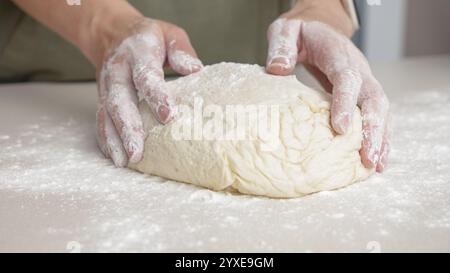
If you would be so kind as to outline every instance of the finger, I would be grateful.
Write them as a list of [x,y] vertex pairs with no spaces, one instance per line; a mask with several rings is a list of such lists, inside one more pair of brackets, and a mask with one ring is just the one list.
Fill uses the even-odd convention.
[[148,63],[147,65],[134,69],[133,76],[134,82],[140,98],[145,100],[148,104],[151,110],[159,122],[164,124],[171,120],[173,114],[172,109],[174,104],[169,96],[166,92],[165,83],[163,77],[163,72],[162,67],[157,67],[152,63]]
[[363,121],[362,130],[363,135],[362,148],[360,153],[363,164],[368,168],[376,167],[380,159],[382,146],[387,114],[389,106],[388,101],[379,83],[371,79],[369,82],[365,82],[363,88],[359,103],[361,107]]
[[120,138],[113,124],[113,123],[106,110],[104,106],[99,106],[97,113],[97,139],[101,150],[105,156],[112,159],[114,163],[117,167],[125,167],[127,164],[127,157]]
[[144,148],[144,133],[142,121],[136,104],[137,100],[134,94],[134,91],[131,86],[127,86],[115,83],[109,87],[110,89],[107,101],[107,109],[110,116],[121,139],[130,162],[135,163],[141,160]]
[[329,77],[330,81],[333,84],[331,111],[331,122],[334,129],[337,133],[342,134],[346,133],[353,119],[353,115],[357,104],[357,99],[361,89],[362,80],[359,74],[351,70],[344,70],[338,72],[338,73]]
[[266,65],[266,69],[268,73],[279,75],[286,75],[291,73],[295,67],[298,55],[298,39],[301,27],[301,20],[291,20],[284,18],[279,18],[271,24],[268,30],[268,40],[269,44],[268,55]]
[[135,163],[141,160],[144,148],[144,133],[143,126],[140,114],[137,108],[137,99],[135,90],[132,83],[131,73],[128,64],[124,55],[119,54],[112,58],[106,65],[102,74],[104,86],[101,87],[106,89],[106,97],[105,99],[107,112],[111,118],[120,137],[124,148],[128,156],[129,162]]
[[344,134],[348,129],[352,121],[355,109],[362,85],[362,80],[361,73],[366,73],[364,58],[356,47],[345,37],[324,24],[319,22],[308,22],[303,25],[300,41],[303,47],[303,51],[307,52],[305,59],[309,64],[313,65],[324,74],[325,74],[332,86],[331,122],[334,130],[340,134]]
[[189,39],[187,33],[183,30],[173,25],[166,24],[167,31],[166,29],[165,33],[165,39],[169,64],[173,70],[182,75],[186,75],[197,72],[203,68],[203,64],[198,58],[195,51],[192,46]]
[[381,149],[380,159],[377,165],[376,170],[376,171],[381,173],[382,172],[386,169],[387,163],[387,159],[390,152],[390,148],[391,128],[391,122],[390,120],[391,118],[389,114],[387,119],[386,126],[383,137],[383,141]]
[[390,151],[390,147],[388,142],[384,141],[383,142],[381,148],[380,155],[380,159],[376,166],[376,171],[380,173],[381,173],[385,170],[387,161],[387,158]]
[[163,66],[165,57],[164,41],[161,30],[157,27],[153,26],[154,30],[150,32],[141,34],[145,36],[145,40],[140,42],[139,49],[132,51],[133,56],[131,64],[133,81],[138,93],[140,99],[145,99],[158,121],[162,123],[167,123],[172,117],[172,101],[166,92],[165,87]]
[[99,104],[98,109],[96,113],[97,134],[97,141],[100,149],[105,156],[105,157],[110,158],[109,152],[107,148],[107,142],[106,133],[105,122],[106,112],[104,108],[101,104]]

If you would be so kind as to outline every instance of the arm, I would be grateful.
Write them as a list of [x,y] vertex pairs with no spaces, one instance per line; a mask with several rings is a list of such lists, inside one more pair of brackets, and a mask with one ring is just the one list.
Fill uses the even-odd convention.
[[[79,48],[92,64],[96,66],[101,66],[101,60],[104,56],[105,52],[115,40],[119,39],[118,33],[124,34],[130,23],[143,17],[136,9],[124,0],[83,0],[79,6],[69,6],[65,0],[51,0],[41,1],[19,0],[12,0],[15,4],[28,14]],[[124,25],[123,22],[130,22]]]
[[143,155],[145,135],[142,120],[137,107],[138,100],[143,100],[148,104],[156,119],[165,124],[172,118],[174,103],[170,95],[166,92],[163,67],[166,60],[173,70],[185,76],[201,69],[202,65],[193,48],[185,31],[170,23],[146,18],[124,0],[83,0],[80,6],[71,6],[62,0],[31,1],[27,0],[13,0],[17,5],[32,16],[78,47],[97,69],[97,78],[99,98],[97,117],[97,136],[99,145],[103,153],[112,159],[117,166],[125,166],[130,162],[139,162]]

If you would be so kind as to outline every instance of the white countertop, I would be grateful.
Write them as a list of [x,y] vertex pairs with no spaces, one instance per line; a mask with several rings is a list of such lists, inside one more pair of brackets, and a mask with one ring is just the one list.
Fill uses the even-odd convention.
[[414,59],[393,63],[373,64],[374,72],[383,84],[392,102],[394,125],[393,149],[388,170],[365,181],[337,191],[320,193],[297,199],[280,200],[215,192],[182,183],[173,182],[123,169],[117,169],[101,155],[96,146],[95,127],[96,92],[94,84],[33,84],[0,85],[0,251],[158,251],[297,251],[450,251],[450,55]]

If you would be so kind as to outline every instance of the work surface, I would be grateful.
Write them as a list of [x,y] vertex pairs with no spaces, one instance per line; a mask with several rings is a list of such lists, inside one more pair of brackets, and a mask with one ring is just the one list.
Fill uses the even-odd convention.
[[450,251],[450,55],[409,60],[395,63],[373,64],[374,72],[383,84],[391,100],[394,119],[393,148],[388,169],[385,173],[340,190],[315,194],[297,199],[281,200],[217,192],[142,174],[129,170],[115,168],[109,160],[103,158],[96,145],[95,132],[96,89],[94,84],[25,84],[0,86],[0,251],[262,251]]

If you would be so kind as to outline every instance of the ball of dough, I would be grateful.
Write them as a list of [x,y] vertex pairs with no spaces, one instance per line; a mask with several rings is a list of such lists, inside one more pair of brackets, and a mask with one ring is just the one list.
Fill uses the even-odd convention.
[[166,125],[161,125],[154,118],[145,102],[141,102],[139,106],[147,136],[145,143],[145,149],[142,161],[128,166],[141,172],[217,190],[233,188],[242,193],[280,198],[297,197],[320,191],[336,189],[366,178],[374,171],[362,165],[359,153],[362,137],[361,127],[362,123],[359,109],[355,110],[353,121],[347,133],[343,135],[336,134],[330,124],[330,99],[328,94],[310,89],[298,81],[295,76],[277,76],[267,74],[263,68],[257,65],[230,63],[221,63],[206,67],[197,73],[167,82],[167,89],[176,100],[178,111],[173,121]]

